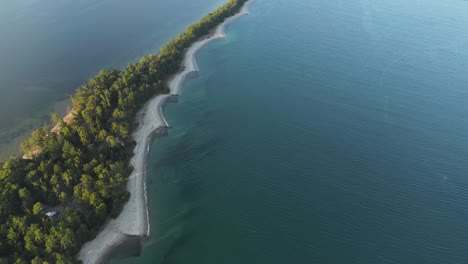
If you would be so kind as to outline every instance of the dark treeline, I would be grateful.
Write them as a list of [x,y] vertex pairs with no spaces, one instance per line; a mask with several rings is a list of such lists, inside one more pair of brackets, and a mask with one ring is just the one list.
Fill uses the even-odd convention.
[[[136,126],[135,115],[145,102],[158,93],[168,92],[165,82],[170,76],[178,72],[186,49],[194,42],[211,31],[226,18],[235,14],[247,0],[230,0],[228,3],[190,27],[183,33],[162,47],[159,55],[148,55],[135,64],[130,65],[123,71],[102,71],[76,92],[72,97],[74,116],[68,123],[55,116],[51,117],[54,124],[59,124],[58,129],[52,131],[50,126],[45,126],[34,131],[31,138],[22,144],[23,151],[33,157],[31,159],[13,158],[0,165],[0,263],[78,263],[75,257],[82,245],[96,236],[98,231],[109,217],[116,217],[129,197],[125,187],[128,177],[133,169],[129,167],[129,160],[133,153],[134,143],[131,138],[131,133]],[[58,215],[51,217],[46,216],[46,211],[58,211]]]

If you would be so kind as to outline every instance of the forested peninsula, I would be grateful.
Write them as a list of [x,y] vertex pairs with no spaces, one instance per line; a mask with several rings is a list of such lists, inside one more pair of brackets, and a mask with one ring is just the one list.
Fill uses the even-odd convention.
[[118,216],[129,195],[125,188],[128,177],[132,170],[129,164],[135,143],[130,136],[136,127],[135,117],[137,112],[150,98],[162,93],[168,93],[167,80],[180,70],[185,51],[191,44],[206,35],[227,18],[235,14],[247,0],[230,0],[226,4],[188,28],[181,34],[161,48],[160,53],[143,57],[139,62],[129,65],[124,71],[104,70],[79,89],[72,97],[72,118],[65,121],[53,114],[51,123],[34,131],[31,138],[22,145],[26,157],[17,157],[0,164],[0,263],[80,263],[76,258],[76,254],[84,243],[94,238],[107,219]]

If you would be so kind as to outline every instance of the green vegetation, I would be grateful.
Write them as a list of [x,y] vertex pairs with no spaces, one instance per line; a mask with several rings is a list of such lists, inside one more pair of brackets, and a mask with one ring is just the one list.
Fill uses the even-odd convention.
[[[235,14],[246,0],[230,0],[228,3],[190,27],[183,33],[162,48],[159,55],[150,55],[143,58],[123,71],[102,71],[87,84],[80,88],[72,98],[73,108],[76,113],[72,121],[67,123],[55,116],[52,117],[53,122],[59,124],[58,131],[52,132],[50,126],[45,126],[33,132],[32,137],[22,145],[24,153],[34,154],[32,159],[14,158],[0,165],[0,263],[78,263],[75,257],[81,246],[87,241],[94,238],[98,231],[109,217],[116,217],[129,196],[125,189],[126,181],[132,170],[128,164],[133,151],[134,143],[130,136],[135,126],[134,120],[136,113],[146,101],[156,94],[166,92],[165,81],[179,70],[185,49],[198,39],[207,34],[226,18]],[[57,216],[49,217],[44,214],[50,209],[60,212]]]

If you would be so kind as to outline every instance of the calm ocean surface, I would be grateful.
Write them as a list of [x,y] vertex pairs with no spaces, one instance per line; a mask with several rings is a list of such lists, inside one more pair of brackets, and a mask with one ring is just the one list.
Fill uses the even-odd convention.
[[142,256],[111,262],[116,263],[212,264],[265,263],[373,264],[378,263],[445,264],[468,263],[468,2],[459,0],[448,1],[292,0],[256,0],[251,7],[251,14],[229,26],[227,38],[207,46],[198,54],[201,77],[188,82],[178,103],[166,105],[165,114],[172,127],[167,137],[158,138],[151,146],[148,169],[152,229],[150,238],[142,243]]
[[29,136],[32,130],[49,120],[51,112],[64,113],[69,102],[67,98],[76,88],[85,83],[101,69],[121,68],[147,54],[157,52],[162,45],[207,13],[224,3],[224,0],[206,0],[202,2],[185,0],[82,0],[78,1],[68,0],[32,0],[10,1],[0,1],[0,161],[18,152],[20,142]]

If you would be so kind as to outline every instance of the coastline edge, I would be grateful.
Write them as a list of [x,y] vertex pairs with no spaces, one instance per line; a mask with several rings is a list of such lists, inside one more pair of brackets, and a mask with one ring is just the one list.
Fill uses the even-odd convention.
[[198,76],[199,70],[196,60],[197,53],[206,45],[215,40],[224,38],[226,26],[238,18],[249,14],[248,7],[255,0],[247,0],[237,14],[225,19],[223,23],[219,24],[211,35],[193,43],[186,52],[182,63],[183,71],[178,73],[167,82],[170,90],[170,94],[161,94],[154,97],[147,102],[137,114],[136,118],[139,125],[131,137],[137,142],[134,151],[134,155],[129,162],[134,169],[128,180],[127,189],[130,193],[130,199],[124,206],[122,211],[116,219],[111,219],[98,234],[96,238],[83,245],[77,257],[80,260],[85,264],[92,264],[101,263],[111,254],[113,249],[125,242],[128,237],[133,237],[137,236],[142,238],[149,237],[150,231],[149,211],[146,181],[146,163],[152,135],[162,128],[168,128],[169,125],[162,112],[162,108],[168,98],[180,96],[185,81]]

